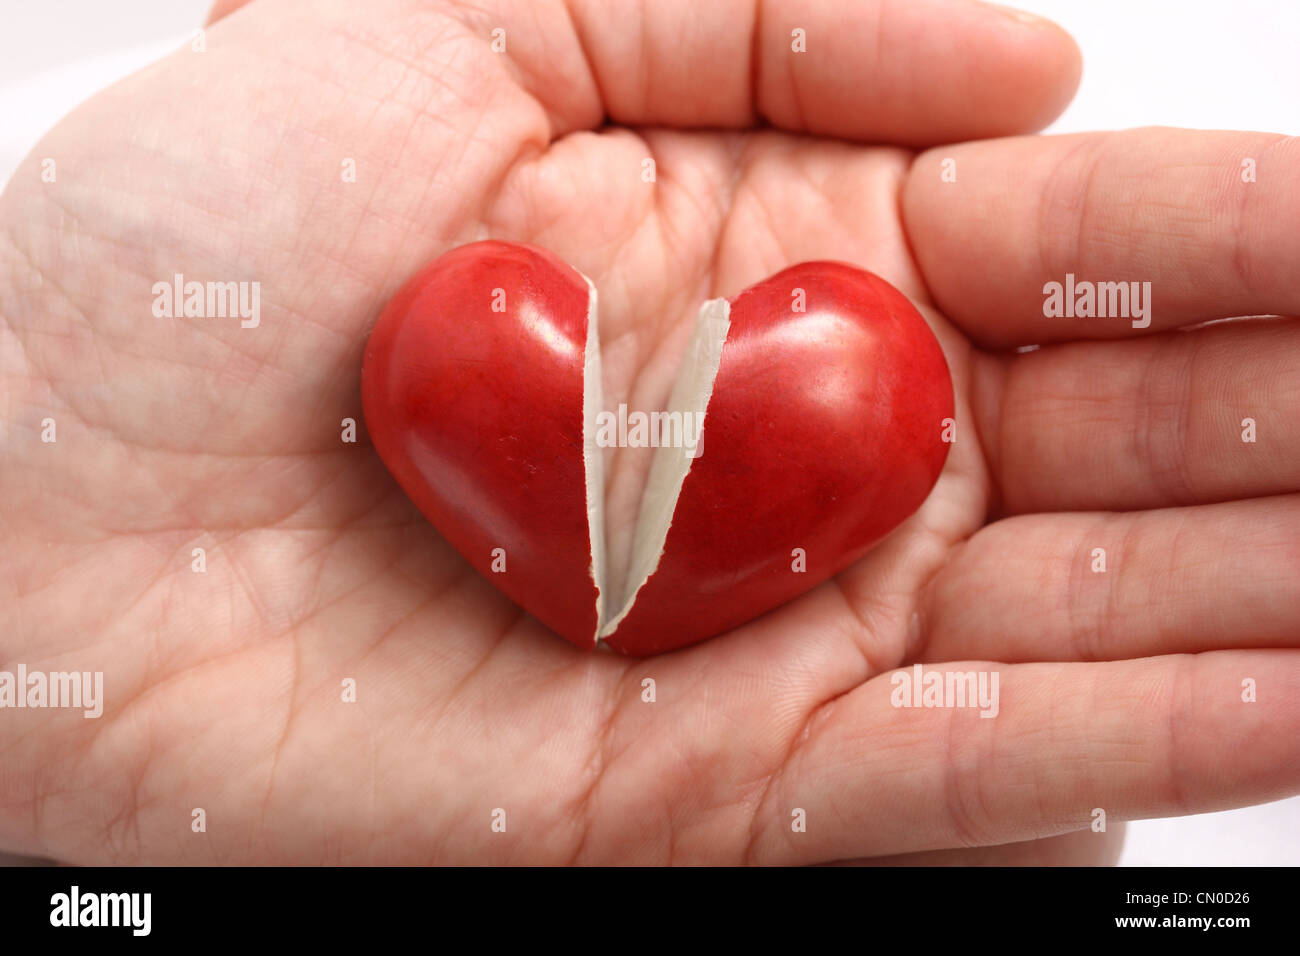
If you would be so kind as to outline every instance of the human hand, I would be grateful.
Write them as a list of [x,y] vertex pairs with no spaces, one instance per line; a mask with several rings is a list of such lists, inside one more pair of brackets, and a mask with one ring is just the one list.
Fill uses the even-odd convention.
[[[79,711],[0,711],[0,847],[77,862],[726,862],[1110,860],[1118,841],[1086,830],[1098,805],[1116,819],[1203,811],[1271,799],[1300,787],[1296,559],[1300,472],[1293,407],[1300,334],[1291,319],[1137,337],[1125,324],[1044,320],[1040,283],[1067,273],[1156,279],[1156,328],[1244,312],[1295,312],[1294,245],[1295,141],[1255,134],[1139,133],[973,143],[915,155],[914,147],[1035,130],[1060,110],[1078,78],[1077,52],[1056,28],[976,5],[835,3],[810,11],[776,3],[601,5],[314,4],[257,0],[211,28],[204,53],[181,51],[89,102],[50,133],[0,198],[5,448],[0,667],[106,672],[104,716],[86,721]],[[668,390],[674,352],[699,305],[803,259],[843,258],[879,273],[915,300],[945,347],[957,391],[959,440],[927,505],[849,572],[735,632],[678,653],[641,661],[575,652],[481,581],[416,512],[366,445],[340,442],[340,419],[360,416],[358,377],[366,333],[384,300],[420,265],[449,248],[487,235],[550,247],[599,285],[607,402],[649,406]],[[1000,714],[890,707],[889,670],[913,662],[1000,661]],[[199,280],[260,280],[261,321],[153,317],[151,286],[178,273]],[[635,508],[640,463],[621,457],[609,481],[611,515]],[[1230,190],[1239,151],[1274,171],[1245,194]],[[1234,421],[1250,413],[1268,440],[1237,448]],[[1012,356],[992,347],[1113,334]],[[1245,677],[1268,683],[1257,704],[1239,702]],[[1092,547],[1108,548],[1110,572],[1086,573]],[[57,159],[57,181],[40,182],[40,158]],[[943,157],[956,158],[957,184],[940,179]],[[808,53],[790,50],[794,28],[806,29]],[[793,808],[807,812],[807,832],[790,832]],[[45,417],[57,421],[57,442],[39,440]],[[193,548],[206,549],[206,573],[191,572]],[[357,703],[339,700],[345,678],[356,680]]]

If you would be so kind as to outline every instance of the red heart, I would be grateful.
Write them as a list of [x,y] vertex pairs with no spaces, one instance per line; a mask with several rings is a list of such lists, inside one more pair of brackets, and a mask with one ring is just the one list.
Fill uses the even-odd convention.
[[625,612],[622,596],[600,596],[596,579],[604,586],[602,481],[597,445],[601,409],[594,287],[559,258],[539,248],[493,241],[464,245],[437,259],[403,287],[382,313],[367,346],[362,381],[365,416],[375,448],[408,495],[467,561],[535,617],[581,647],[593,647],[601,630],[611,648],[642,655],[681,647],[728,630],[791,599],[850,565],[922,504],[946,460],[945,420],[953,417],[953,390],[941,349],[922,317],[901,293],[875,275],[838,262],[811,262],[789,268],[732,298],[706,304],[670,407],[705,411],[703,453],[693,459],[681,448],[659,448],[636,536],[643,546],[629,579],[639,583]]

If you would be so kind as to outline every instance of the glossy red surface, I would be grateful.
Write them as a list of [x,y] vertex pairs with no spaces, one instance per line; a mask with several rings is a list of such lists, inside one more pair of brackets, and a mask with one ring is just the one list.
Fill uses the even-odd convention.
[[[639,656],[681,647],[727,631],[791,599],[853,563],[922,504],[942,469],[950,445],[941,440],[942,420],[953,415],[953,388],[941,349],[922,317],[901,293],[874,275],[841,263],[817,262],[793,266],[732,299],[731,325],[705,421],[703,451],[685,480],[659,566],[640,593],[630,614],[607,640],[614,649]],[[792,289],[806,292],[806,313],[792,313]],[[794,573],[792,551],[804,548],[807,571]]]
[[[732,299],[731,325],[705,421],[703,451],[685,480],[660,564],[608,644],[621,652],[640,655],[670,650],[725,632],[797,596],[851,564],[923,503],[942,469],[949,446],[941,440],[942,421],[953,415],[952,385],[940,347],[921,316],[901,293],[878,277],[842,263],[818,262],[795,265]],[[582,409],[588,290],[580,274],[544,249],[485,241],[458,248],[440,258],[406,284],[384,310],[367,346],[362,382],[365,419],[377,451],[408,495],[455,548],[499,589],[554,630],[582,647],[593,647],[597,620],[583,462]],[[506,573],[492,572],[493,549],[505,549]],[[791,311],[794,289],[804,289],[806,312]],[[794,549],[804,549],[806,572],[793,570]],[[493,311],[494,289],[505,293],[505,311]]]
[[[553,254],[537,248],[492,241],[465,245],[445,254],[408,282],[386,306],[367,344],[362,375],[363,412],[375,449],[410,498],[464,558],[504,593],[558,633],[583,647],[595,646],[597,592],[592,578],[583,455],[583,374],[589,292],[582,276]],[[493,549],[505,550],[505,573],[492,572]],[[492,311],[497,289],[503,290],[505,311]]]

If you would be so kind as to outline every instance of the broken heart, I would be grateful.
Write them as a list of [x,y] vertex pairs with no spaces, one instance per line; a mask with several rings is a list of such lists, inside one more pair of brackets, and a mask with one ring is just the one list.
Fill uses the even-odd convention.
[[940,347],[922,317],[901,293],[875,275],[838,262],[795,265],[729,299],[704,303],[668,402],[665,421],[702,422],[699,447],[657,446],[635,525],[625,581],[609,580],[600,435],[610,434],[610,411],[603,407],[595,287],[559,257],[534,247],[487,240],[451,250],[410,280],[387,305],[367,344],[362,379],[364,412],[375,449],[409,497],[465,559],[514,601],[574,644],[591,649],[600,639],[624,654],[648,654],[678,648],[727,631],[797,596],[849,566],[920,506],[939,476],[949,447],[941,432],[953,413],[952,385]]

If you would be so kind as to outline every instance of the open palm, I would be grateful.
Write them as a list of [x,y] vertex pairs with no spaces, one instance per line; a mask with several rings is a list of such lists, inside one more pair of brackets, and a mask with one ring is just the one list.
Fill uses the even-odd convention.
[[[1116,820],[1240,806],[1300,790],[1300,499],[1300,425],[1294,419],[1300,331],[1291,319],[1173,330],[1207,318],[1300,311],[1292,224],[1300,210],[1296,143],[1275,136],[1165,132],[971,142],[917,155],[910,148],[1035,130],[1062,106],[1077,78],[1076,51],[1056,28],[971,4],[694,4],[334,3],[258,0],[214,24],[199,51],[185,49],[92,100],[51,132],[2,197],[0,402],[6,411],[0,667],[105,672],[104,716],[50,710],[0,711],[0,847],[78,862],[752,861],[1113,859],[1119,827],[1093,834],[1094,807]],[[365,337],[384,300],[420,265],[453,246],[489,236],[548,246],[599,286],[607,402],[655,407],[697,307],[803,259],[846,259],[880,274],[916,301],[945,347],[957,391],[958,442],[926,506],[858,565],[789,605],[710,643],[645,661],[576,651],[512,605],[468,567],[406,500],[366,442],[342,442],[344,418],[360,419],[359,373]],[[1043,319],[1041,284],[1067,273],[1156,280],[1159,334],[1139,336],[1124,321]],[[892,708],[886,670],[917,662],[999,661],[1001,713]],[[178,273],[196,281],[260,280],[262,320],[154,317],[152,286]],[[634,510],[641,463],[619,461],[608,484],[612,515]],[[1233,198],[1238,153],[1276,171],[1247,199]],[[1084,338],[1022,355],[994,348]],[[1243,445],[1238,421],[1248,416],[1265,439]],[[1090,573],[1093,549],[1106,549],[1110,571]],[[1258,703],[1242,703],[1244,680],[1260,686]]]

